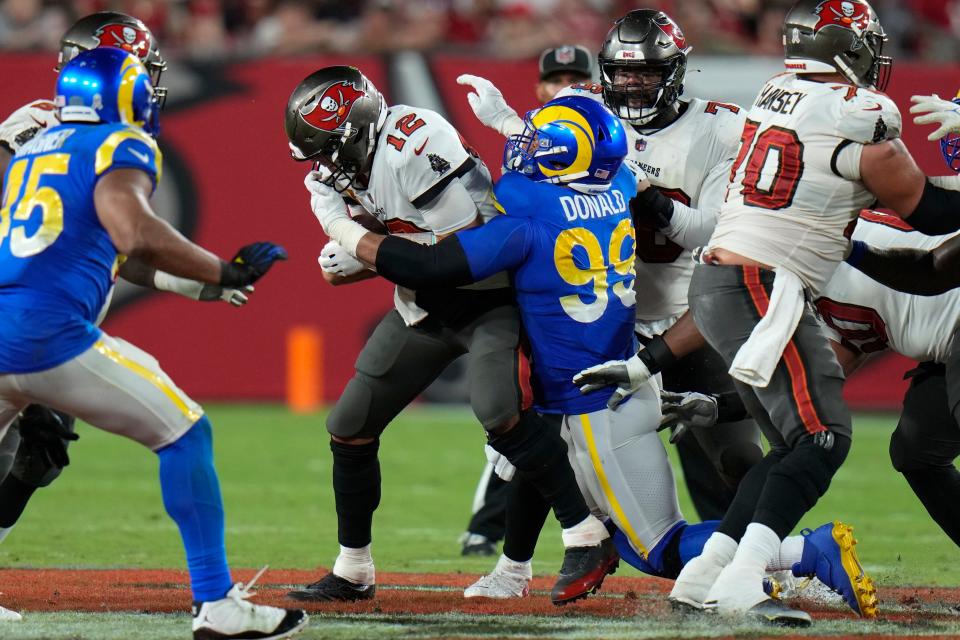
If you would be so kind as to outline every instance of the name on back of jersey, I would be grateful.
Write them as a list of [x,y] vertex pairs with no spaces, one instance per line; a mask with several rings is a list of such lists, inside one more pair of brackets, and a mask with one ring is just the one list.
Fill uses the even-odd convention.
[[591,195],[577,194],[560,196],[559,200],[563,209],[566,219],[571,222],[580,219],[584,220],[596,218],[602,218],[627,212],[627,202],[622,192],[615,188],[607,192]]
[[68,128],[48,134],[35,137],[22,146],[18,151],[18,155],[42,153],[60,149],[68,139],[76,130],[72,128]]
[[803,99],[807,97],[806,93],[789,91],[767,83],[761,91],[754,103],[755,107],[787,115],[792,115],[794,111]]

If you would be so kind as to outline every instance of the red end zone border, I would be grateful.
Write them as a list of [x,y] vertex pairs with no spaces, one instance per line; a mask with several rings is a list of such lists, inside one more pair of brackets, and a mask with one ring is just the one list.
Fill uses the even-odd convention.
[[[378,575],[377,597],[370,602],[308,604],[305,608],[313,612],[363,614],[414,614],[460,613],[478,615],[586,616],[628,618],[636,616],[668,617],[673,615],[665,598],[672,583],[665,580],[635,577],[608,577],[601,592],[585,600],[562,607],[552,606],[547,595],[552,584],[552,578],[534,578],[531,597],[511,601],[465,600],[461,590],[477,579],[476,575],[450,574],[382,573]],[[9,608],[29,613],[55,611],[160,613],[189,611],[191,602],[186,571],[172,570],[102,570],[0,569],[0,583],[3,587],[0,603]],[[958,620],[960,612],[954,605],[960,601],[960,588],[911,587],[881,589],[880,619],[905,623],[927,621],[933,619]],[[303,607],[283,595],[290,587],[315,581],[325,573],[325,568],[313,571],[293,570],[268,570],[254,588],[259,603]],[[817,619],[854,619],[850,610],[802,600],[793,600]],[[248,580],[256,571],[249,569],[234,570],[234,580]]]

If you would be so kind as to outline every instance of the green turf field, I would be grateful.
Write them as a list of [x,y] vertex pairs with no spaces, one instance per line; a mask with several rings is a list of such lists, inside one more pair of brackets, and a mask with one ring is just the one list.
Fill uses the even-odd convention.
[[[296,416],[273,406],[215,405],[209,407],[227,515],[227,545],[233,566],[305,568],[330,565],[336,555],[336,524],[330,480],[330,457],[322,415]],[[164,512],[160,499],[155,457],[137,444],[83,426],[78,429],[82,439],[71,448],[72,464],[52,487],[38,492],[20,524],[0,547],[0,567],[183,567],[183,555],[174,526]],[[486,572],[493,560],[461,558],[457,539],[468,519],[474,488],[484,461],[482,431],[462,408],[420,408],[406,412],[382,438],[383,497],[374,528],[374,555],[379,571]],[[881,585],[959,585],[956,548],[928,518],[904,481],[890,466],[886,448],[896,417],[888,415],[859,415],[855,421],[854,447],[829,492],[805,523],[813,526],[838,517],[855,524],[861,559]],[[560,565],[561,551],[558,527],[553,519],[543,534],[534,565],[536,574],[553,574]],[[2,634],[3,638],[132,637],[94,632],[60,636],[46,628],[43,635],[25,623]],[[169,617],[160,616],[142,629],[157,627],[157,632],[142,637],[171,637]],[[63,614],[46,614],[37,618],[62,629]],[[696,520],[685,494],[681,494],[683,511]],[[617,575],[637,575],[627,567]]]

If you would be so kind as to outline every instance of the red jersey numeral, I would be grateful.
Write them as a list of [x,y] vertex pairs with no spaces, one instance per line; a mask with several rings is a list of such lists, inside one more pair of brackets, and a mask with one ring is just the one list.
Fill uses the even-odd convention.
[[[772,126],[757,135],[759,123],[747,119],[741,137],[741,144],[736,158],[731,169],[730,180],[732,181],[742,165],[747,160],[741,193],[745,204],[772,210],[779,210],[790,206],[799,184],[804,168],[802,157],[804,148],[795,131],[777,126]],[[769,160],[772,152],[776,154],[777,168],[767,188],[760,187],[761,172]]]
[[408,137],[417,130],[425,125],[425,121],[417,117],[416,113],[410,113],[397,120],[395,128]]
[[885,323],[876,310],[871,308],[847,303],[843,303],[824,297],[816,301],[817,308],[825,322],[840,335],[845,346],[862,353],[872,353],[882,351],[888,348],[888,336]]
[[707,105],[705,112],[712,114],[717,114],[719,109],[724,109],[738,115],[740,111],[740,107],[733,104],[711,101]]
[[396,150],[400,152],[405,144],[406,140],[402,139],[390,134],[388,134],[386,138],[386,142],[396,149]]

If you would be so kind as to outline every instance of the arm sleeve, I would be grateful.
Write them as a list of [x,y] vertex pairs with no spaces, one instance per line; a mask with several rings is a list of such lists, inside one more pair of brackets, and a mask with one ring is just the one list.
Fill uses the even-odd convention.
[[457,233],[434,245],[423,245],[394,236],[387,236],[378,249],[376,267],[378,273],[392,282],[414,290],[420,289],[459,286],[472,283],[504,270],[515,268],[523,262],[529,249],[528,226],[527,221],[500,216],[482,226]]
[[674,200],[673,215],[668,226],[662,230],[666,236],[684,248],[690,250],[706,244],[713,233],[728,182],[730,162],[725,162],[712,168],[708,174],[702,187],[697,209]]

